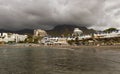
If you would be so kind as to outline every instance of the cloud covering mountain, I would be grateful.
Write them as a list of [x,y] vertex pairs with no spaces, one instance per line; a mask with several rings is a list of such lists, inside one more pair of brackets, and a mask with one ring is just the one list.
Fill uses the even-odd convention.
[[36,28],[49,29],[53,27],[58,24],[73,24],[77,25],[84,26],[97,29],[103,29],[109,27],[115,27],[120,28],[120,0],[0,0],[0,28],[16,30],[16,29],[31,28]]

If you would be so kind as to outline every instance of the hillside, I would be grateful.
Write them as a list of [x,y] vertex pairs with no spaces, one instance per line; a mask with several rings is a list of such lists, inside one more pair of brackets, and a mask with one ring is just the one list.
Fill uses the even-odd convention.
[[74,28],[78,28],[83,31],[84,34],[96,33],[96,31],[92,29],[87,29],[86,27],[82,27],[74,25],[57,25],[59,26],[55,26],[52,30],[47,30],[47,33],[52,36],[62,36],[60,35],[68,36],[72,34],[74,29]]
[[[62,36],[60,35],[68,36],[72,34],[74,29],[74,28],[78,28],[83,31],[84,34],[96,33],[96,31],[92,29],[87,29],[86,27],[82,27],[74,25],[57,25],[59,26],[55,26],[53,29],[49,30],[47,30],[45,31],[49,34],[47,35],[54,36]],[[31,29],[24,29],[16,31],[7,30],[3,29],[0,29],[0,33],[7,32],[8,34],[8,32],[12,33],[25,34],[33,34],[33,31],[35,30]]]

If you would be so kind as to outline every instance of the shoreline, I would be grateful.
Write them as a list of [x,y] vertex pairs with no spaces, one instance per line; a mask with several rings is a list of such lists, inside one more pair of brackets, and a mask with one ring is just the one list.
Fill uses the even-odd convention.
[[33,44],[17,44],[13,45],[5,44],[4,45],[0,45],[0,48],[40,48],[38,47],[43,48],[52,48],[65,49],[76,49],[87,48],[91,48],[102,49],[106,49],[107,50],[106,48],[110,48],[108,50],[109,50],[119,49],[120,51],[120,46],[118,45],[112,45],[98,46],[90,46],[82,45],[78,46],[68,45],[47,45]]

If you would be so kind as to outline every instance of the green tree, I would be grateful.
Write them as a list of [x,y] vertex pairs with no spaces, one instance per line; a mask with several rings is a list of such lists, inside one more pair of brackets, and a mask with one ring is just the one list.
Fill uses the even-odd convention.
[[33,35],[28,34],[28,36],[25,40],[25,43],[33,43]]
[[105,30],[104,31],[104,32],[108,32],[109,33],[114,31],[118,31],[118,29],[114,28],[109,28]]
[[38,36],[34,36],[34,43],[39,43],[39,42],[43,37]]

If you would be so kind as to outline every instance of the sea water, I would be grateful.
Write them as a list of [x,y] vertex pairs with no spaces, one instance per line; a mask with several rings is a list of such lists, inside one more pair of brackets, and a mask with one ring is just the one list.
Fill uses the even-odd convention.
[[0,48],[0,74],[119,74],[120,72],[120,51],[110,50],[101,50],[94,48],[86,48],[72,49],[66,48],[68,49],[56,48],[45,48],[39,47],[37,48]]

